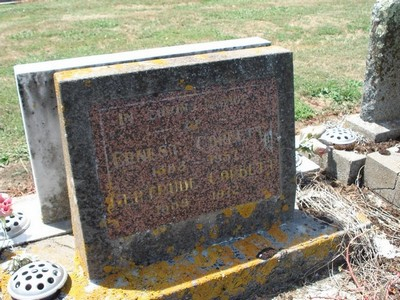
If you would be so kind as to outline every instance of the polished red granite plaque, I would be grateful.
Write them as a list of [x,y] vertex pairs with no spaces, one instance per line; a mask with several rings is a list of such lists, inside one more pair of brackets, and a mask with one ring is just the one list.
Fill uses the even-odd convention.
[[181,91],[140,96],[130,101],[115,101],[106,105],[94,105],[91,109],[91,121],[96,151],[97,171],[101,189],[105,196],[107,223],[110,237],[116,238],[151,229],[164,224],[175,223],[205,214],[244,203],[259,201],[279,194],[280,188],[278,120],[278,92],[274,79],[259,79],[222,86],[212,86],[203,90],[198,90],[193,86],[182,84],[185,88]]

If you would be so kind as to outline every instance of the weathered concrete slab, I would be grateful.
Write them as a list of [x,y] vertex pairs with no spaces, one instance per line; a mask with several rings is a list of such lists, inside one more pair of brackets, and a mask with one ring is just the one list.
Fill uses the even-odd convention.
[[400,174],[400,154],[398,151],[398,146],[388,149],[392,155],[383,155],[378,152],[368,154],[366,159],[364,176],[365,184],[370,189],[395,205],[400,207],[400,182],[399,178]]
[[43,224],[41,216],[41,208],[39,199],[37,194],[25,195],[27,196],[13,198],[13,208],[14,212],[22,212],[30,221],[29,227],[21,234],[13,238],[6,241],[0,241],[0,248],[5,248],[11,246],[15,246],[48,238],[55,236],[63,235],[72,231],[70,219],[49,224]]
[[56,98],[54,89],[53,74],[58,71],[87,67],[100,66],[126,62],[141,61],[154,59],[206,53],[216,51],[226,51],[232,49],[270,45],[269,41],[259,38],[247,38],[243,39],[159,48],[112,54],[76,58],[20,65],[15,66],[14,69],[27,142],[29,149],[36,190],[40,198],[43,221],[47,224],[71,218],[68,201],[65,167],[63,158]]
[[320,166],[313,161],[306,157],[306,156],[299,154],[299,155],[298,159],[296,156],[296,172],[298,176],[305,176],[313,174],[319,171],[320,170]]
[[121,266],[133,261],[138,264],[146,264],[174,257],[201,245],[209,245],[245,235],[289,219],[293,212],[295,191],[294,124],[292,54],[283,48],[270,46],[213,53],[62,72],[55,74],[55,80],[64,140],[65,156],[68,176],[73,229],[81,259],[92,278],[102,276],[105,265]]
[[[74,258],[73,244],[70,237],[58,240],[54,243],[43,241],[28,247],[28,252],[35,255],[40,259],[48,259],[44,249],[52,248],[53,252],[64,253],[64,257],[53,257],[54,262],[63,264],[69,270],[70,282],[61,290],[61,297],[67,297],[72,300],[85,299],[186,299],[251,299],[255,296],[275,292],[277,287],[283,288],[286,284],[301,279],[308,271],[321,268],[333,259],[337,253],[339,244],[343,241],[344,233],[301,212],[296,210],[291,221],[277,224],[268,230],[261,230],[255,233],[239,239],[232,239],[226,242],[207,247],[199,246],[189,253],[147,266],[136,266],[132,264],[119,268],[111,265],[106,266],[107,277],[101,280],[90,281],[81,268],[80,262]],[[264,249],[270,247],[277,249],[277,253],[269,258],[260,259],[256,256]],[[5,293],[8,279],[7,274],[0,274],[2,289]],[[9,299],[6,293],[4,299]]]
[[391,139],[396,139],[400,137],[400,119],[398,120],[387,121],[371,122],[364,121],[359,115],[350,115],[345,118],[344,126],[349,128],[361,134],[368,139],[375,142],[380,142],[387,141]]

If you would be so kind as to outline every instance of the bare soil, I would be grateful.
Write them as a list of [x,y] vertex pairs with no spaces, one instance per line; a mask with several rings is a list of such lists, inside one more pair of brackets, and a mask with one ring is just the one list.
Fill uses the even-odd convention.
[[28,194],[34,193],[35,191],[32,172],[31,168],[30,163],[26,161],[21,160],[16,162],[12,162],[6,165],[0,165],[0,192],[9,194],[12,197],[16,197]]

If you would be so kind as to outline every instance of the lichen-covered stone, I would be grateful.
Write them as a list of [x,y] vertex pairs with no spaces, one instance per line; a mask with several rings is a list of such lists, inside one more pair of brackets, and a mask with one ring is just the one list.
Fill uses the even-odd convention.
[[361,113],[361,117],[364,121],[373,122],[397,120],[400,119],[400,0],[380,0],[375,5],[373,9],[371,27],[369,50],[363,99]]
[[288,220],[292,215],[294,207],[295,187],[293,75],[291,53],[284,48],[268,46],[203,54],[60,72],[54,75],[66,165],[74,234],[79,255],[90,277],[102,277],[106,266],[123,266],[132,262],[143,265],[169,259],[193,249],[239,237],[270,228]]

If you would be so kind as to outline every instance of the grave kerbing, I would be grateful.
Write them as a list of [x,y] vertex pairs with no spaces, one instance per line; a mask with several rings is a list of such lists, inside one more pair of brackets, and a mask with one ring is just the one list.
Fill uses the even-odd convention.
[[295,184],[293,81],[292,56],[290,52],[278,47],[257,47],[228,51],[94,68],[60,72],[54,75],[60,116],[72,215],[76,245],[84,266],[92,278],[103,276],[107,265],[120,266],[132,261],[138,264],[146,264],[169,259],[197,247],[247,235],[283,222],[291,217],[294,208]]

